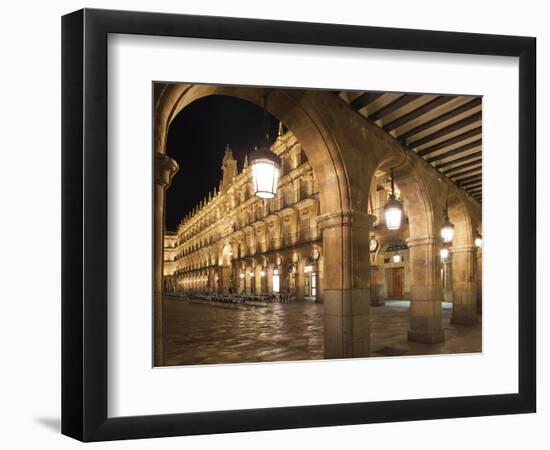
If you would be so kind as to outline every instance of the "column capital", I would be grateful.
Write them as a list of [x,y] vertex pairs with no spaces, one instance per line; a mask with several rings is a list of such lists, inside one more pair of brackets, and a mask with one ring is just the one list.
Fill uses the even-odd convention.
[[321,230],[328,228],[347,226],[351,225],[352,214],[352,210],[341,210],[339,211],[325,213],[317,217],[316,221],[319,228]]
[[439,244],[439,240],[431,236],[421,236],[419,237],[411,237],[407,239],[406,238],[406,243],[409,248],[418,246],[437,245]]
[[155,152],[154,159],[154,168],[155,184],[161,185],[165,188],[169,187],[169,186],[174,175],[178,172],[179,168],[177,162],[165,154],[163,153]]
[[453,246],[452,248],[452,252],[453,254],[460,253],[474,253],[477,249],[478,248],[474,245],[462,245],[457,247]]
[[326,213],[317,217],[316,221],[319,228],[321,230],[328,228],[354,225],[358,227],[369,227],[376,221],[376,216],[373,215],[366,212],[347,210],[341,210],[339,211]]

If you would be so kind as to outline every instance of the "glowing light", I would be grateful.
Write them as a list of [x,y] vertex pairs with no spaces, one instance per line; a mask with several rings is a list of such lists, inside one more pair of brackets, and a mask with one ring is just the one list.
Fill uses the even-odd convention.
[[442,259],[447,259],[449,256],[449,250],[446,248],[442,248],[440,251],[440,255]]
[[278,180],[281,163],[280,158],[269,149],[269,136],[267,132],[267,94],[264,98],[263,113],[263,134],[266,138],[262,148],[251,152],[249,159],[252,170],[255,195],[260,198],[267,199],[274,198],[277,191]]
[[397,253],[396,252],[393,256],[393,261],[394,263],[398,263],[401,262],[401,256]]
[[393,167],[391,170],[391,193],[389,198],[384,207],[384,211],[386,227],[391,230],[395,230],[400,228],[403,213],[403,209],[400,201],[395,198],[395,191],[394,184]]
[[388,229],[392,230],[399,229],[401,225],[402,215],[402,207],[400,202],[393,198],[390,198],[386,204],[384,208],[385,218],[385,222]]
[[481,248],[482,244],[482,237],[478,234],[475,239],[475,243],[476,247]]
[[454,225],[450,222],[448,218],[447,217],[441,229],[441,236],[444,242],[447,243],[452,242],[453,237],[454,233]]
[[[278,180],[279,176],[279,165],[274,161],[265,155],[263,156],[258,154],[267,152],[256,151],[251,154],[251,162],[255,194],[257,197],[267,199],[274,198],[277,191]],[[273,153],[269,152],[272,155],[277,158]]]
[[446,201],[444,213],[445,214],[444,218],[444,222],[441,228],[441,236],[443,240],[444,243],[448,243],[452,242],[453,237],[454,233],[454,225],[450,222],[448,214],[448,206],[447,201]]

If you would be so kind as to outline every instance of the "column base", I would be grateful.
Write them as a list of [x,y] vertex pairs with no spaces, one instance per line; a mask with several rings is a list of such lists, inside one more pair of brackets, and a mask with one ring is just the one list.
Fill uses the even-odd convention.
[[431,344],[442,343],[445,339],[445,335],[443,330],[422,331],[416,330],[408,330],[408,340],[414,342],[424,343]]
[[385,304],[385,299],[371,298],[371,306],[375,307],[384,306]]
[[475,317],[456,317],[452,316],[450,321],[452,325],[471,326],[476,325],[478,322],[477,316]]
[[381,306],[385,305],[385,291],[382,285],[376,283],[371,286],[371,306]]
[[453,306],[453,311],[451,319],[451,324],[456,325],[471,326],[476,325],[478,321],[477,312],[477,305],[473,304],[465,305],[456,304],[456,302]]
[[366,289],[346,289],[342,290],[324,290],[324,353],[325,359],[335,359],[357,357],[368,357],[370,353],[370,325],[369,321],[370,291]]

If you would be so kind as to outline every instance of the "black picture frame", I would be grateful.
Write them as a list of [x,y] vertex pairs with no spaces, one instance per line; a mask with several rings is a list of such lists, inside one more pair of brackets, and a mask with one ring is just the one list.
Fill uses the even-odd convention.
[[[536,412],[536,402],[536,38],[528,37],[447,32],[232,18],[84,9],[62,17],[62,433],[83,441],[92,441],[342,425]],[[107,266],[107,37],[109,33],[283,43],[508,56],[519,57],[519,289],[518,293],[519,329],[519,380],[518,393],[461,397],[321,405],[107,418]]]

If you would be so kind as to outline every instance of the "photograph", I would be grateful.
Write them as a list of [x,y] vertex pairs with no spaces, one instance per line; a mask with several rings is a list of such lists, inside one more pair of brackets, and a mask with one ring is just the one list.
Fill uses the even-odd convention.
[[478,353],[482,352],[482,95],[247,86],[155,81],[151,85],[154,109],[152,114],[154,175],[153,241],[154,366],[181,366]]

